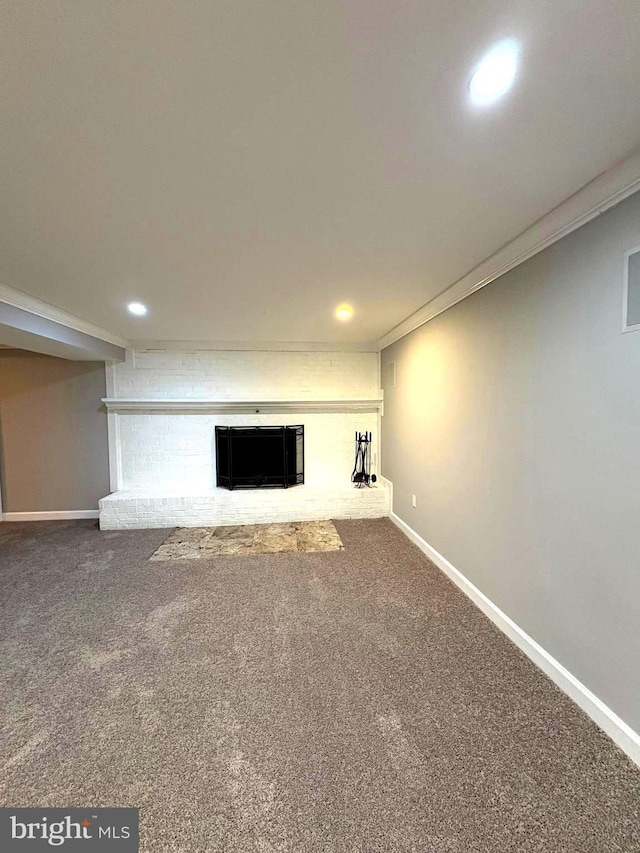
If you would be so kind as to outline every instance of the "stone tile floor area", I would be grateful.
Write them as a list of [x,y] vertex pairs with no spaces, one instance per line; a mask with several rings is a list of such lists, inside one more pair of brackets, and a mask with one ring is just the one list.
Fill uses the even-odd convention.
[[270,554],[290,552],[323,552],[343,550],[343,543],[332,521],[317,521],[267,524],[176,529],[154,553],[149,559],[153,561],[206,558],[224,555]]

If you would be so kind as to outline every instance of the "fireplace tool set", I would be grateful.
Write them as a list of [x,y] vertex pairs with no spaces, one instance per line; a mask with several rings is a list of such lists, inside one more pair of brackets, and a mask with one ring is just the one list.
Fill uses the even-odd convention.
[[376,482],[377,478],[375,474],[370,474],[370,470],[371,464],[370,459],[372,434],[369,432],[361,433],[355,432],[355,465],[351,476],[351,480],[358,488],[369,487]]

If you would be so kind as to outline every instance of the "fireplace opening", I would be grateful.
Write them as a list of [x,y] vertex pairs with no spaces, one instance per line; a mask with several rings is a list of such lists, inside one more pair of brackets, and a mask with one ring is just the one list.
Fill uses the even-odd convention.
[[229,489],[286,488],[304,483],[304,425],[289,426],[257,426],[241,427],[215,426],[216,447],[216,478],[217,486]]

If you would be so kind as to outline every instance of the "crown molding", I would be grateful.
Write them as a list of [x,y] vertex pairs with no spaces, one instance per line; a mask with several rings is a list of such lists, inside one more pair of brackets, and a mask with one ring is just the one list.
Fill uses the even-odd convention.
[[34,297],[0,283],[0,301],[7,304],[74,330],[123,348],[127,348],[129,344],[126,340],[115,335],[103,328],[95,325]]
[[379,350],[384,349],[495,280],[627,198],[640,189],[640,148],[622,161],[600,174],[464,276],[388,332],[376,342]]
[[378,346],[376,342],[361,343],[343,342],[313,342],[229,341],[190,341],[168,340],[134,340],[127,345],[137,351],[184,351],[188,352],[205,351],[276,351],[299,352],[378,352]]

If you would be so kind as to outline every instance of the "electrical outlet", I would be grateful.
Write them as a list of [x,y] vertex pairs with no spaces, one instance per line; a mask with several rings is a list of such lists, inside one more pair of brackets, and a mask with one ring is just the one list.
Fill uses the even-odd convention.
[[417,504],[416,495],[412,495],[411,498],[411,502],[413,508],[417,507]]

